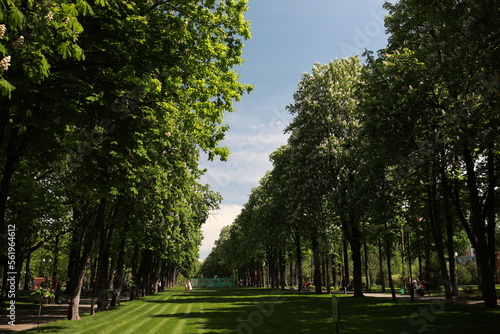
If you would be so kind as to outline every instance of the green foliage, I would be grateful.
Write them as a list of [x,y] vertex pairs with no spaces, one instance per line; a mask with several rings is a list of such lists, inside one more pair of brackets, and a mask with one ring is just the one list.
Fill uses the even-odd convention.
[[40,288],[36,289],[30,294],[32,295],[36,295],[39,297],[40,303],[46,302],[49,299],[51,299],[55,297],[55,294],[50,291],[50,289]]
[[458,282],[459,285],[474,285],[478,284],[479,280],[478,275],[478,268],[476,264],[472,262],[467,262],[469,263],[463,264],[457,263],[456,269]]
[[[315,64],[312,73],[303,76],[294,95],[294,103],[287,108],[295,117],[287,129],[291,135],[288,143],[272,154],[273,170],[264,178],[260,187],[254,189],[241,215],[236,219],[234,231],[242,230],[233,237],[240,244],[256,244],[263,248],[269,245],[268,237],[278,240],[278,251],[289,252],[290,244],[284,241],[311,239],[311,247],[319,235],[322,239],[322,252],[335,248],[340,227],[350,242],[353,254],[360,249],[360,240],[383,240],[395,257],[392,262],[394,271],[400,274],[404,271],[401,254],[394,254],[403,250],[400,244],[403,225],[411,227],[410,242],[419,244],[417,256],[432,258],[425,269],[437,286],[450,279],[449,266],[453,252],[463,250],[471,243],[485,261],[479,262],[491,308],[497,304],[492,285],[494,250],[498,242],[496,185],[499,168],[498,93],[500,83],[498,79],[499,57],[495,57],[500,18],[494,1],[424,1],[402,0],[383,5],[389,12],[385,23],[390,36],[388,46],[377,53],[366,52],[367,62],[363,67],[356,58],[336,60],[328,64]],[[240,261],[254,259],[260,248],[245,247],[249,250]],[[460,280],[472,279],[463,268],[458,268]],[[414,236],[425,236],[425,247],[419,245],[423,241]],[[354,276],[359,279],[362,274],[359,270]]]
[[[189,276],[195,272],[201,238],[201,226],[222,198],[198,181],[204,172],[199,169],[200,151],[206,151],[211,158],[227,159],[228,149],[219,146],[228,128],[223,122],[224,113],[234,111],[233,103],[252,87],[241,83],[233,67],[241,63],[242,40],[250,37],[249,25],[243,17],[247,1],[200,2],[92,1],[61,1],[42,2],[1,1],[0,23],[6,22],[6,34],[0,41],[0,55],[11,57],[10,66],[0,72],[0,107],[2,113],[0,147],[3,157],[15,157],[16,161],[1,158],[2,172],[12,169],[12,175],[5,176],[11,187],[1,188],[7,205],[3,213],[2,228],[15,221],[18,227],[18,240],[27,245],[23,252],[32,252],[41,247],[46,254],[71,253],[63,257],[70,281],[75,279],[76,264],[93,260],[78,258],[88,244],[95,247],[91,255],[113,260],[108,263],[99,260],[98,271],[109,273],[123,250],[123,267],[136,267],[131,275],[137,289],[152,286],[146,281],[154,277],[174,279],[179,272]],[[58,250],[52,242],[56,236],[63,239]],[[40,271],[39,265],[33,265],[33,271]],[[38,260],[41,250],[33,254]]]
[[24,24],[26,20],[26,19],[24,15],[19,8],[15,7],[11,7],[8,14],[6,18],[6,22],[9,26],[11,28],[14,30],[22,30]]
[[0,91],[3,96],[8,96],[10,99],[12,91],[16,88],[13,85],[6,80],[0,78]]

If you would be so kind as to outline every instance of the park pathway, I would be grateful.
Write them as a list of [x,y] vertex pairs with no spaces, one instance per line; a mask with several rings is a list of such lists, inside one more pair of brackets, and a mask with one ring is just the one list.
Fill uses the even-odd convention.
[[[0,334],[19,332],[26,330],[54,321],[64,319],[66,318],[69,304],[65,303],[60,304],[46,304],[42,305],[41,313],[39,318],[39,306],[37,305],[26,309],[16,310],[16,321],[14,326],[6,324],[3,320],[7,319],[6,316],[5,311],[2,311],[1,317],[2,321],[0,324]],[[86,313],[90,313],[90,299],[82,299],[80,305],[80,314]]]

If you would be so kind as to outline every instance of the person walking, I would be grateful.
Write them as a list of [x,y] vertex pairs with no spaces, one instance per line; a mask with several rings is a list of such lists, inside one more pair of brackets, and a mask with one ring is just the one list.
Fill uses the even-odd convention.
[[341,284],[345,295],[346,293],[347,295],[347,280],[345,274],[342,278]]

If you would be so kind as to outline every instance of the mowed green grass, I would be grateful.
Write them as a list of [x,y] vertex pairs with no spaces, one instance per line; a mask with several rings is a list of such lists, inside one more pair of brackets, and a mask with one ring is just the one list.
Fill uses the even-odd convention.
[[[91,316],[84,316],[81,321],[56,321],[40,327],[41,333],[76,333],[83,334],[130,333],[183,333],[236,333],[240,334],[261,333],[335,333],[335,327],[332,316],[332,297],[326,294],[322,295],[255,288],[195,289],[190,293],[185,293],[182,286],[135,301],[124,303],[118,308]],[[398,334],[417,333],[499,333],[500,323],[500,310],[485,311],[482,305],[445,304],[442,302],[425,298],[414,303],[401,300],[396,302],[383,298],[355,298],[348,296],[339,295],[340,315],[339,333],[394,333]],[[29,333],[37,333],[38,329],[34,328]]]

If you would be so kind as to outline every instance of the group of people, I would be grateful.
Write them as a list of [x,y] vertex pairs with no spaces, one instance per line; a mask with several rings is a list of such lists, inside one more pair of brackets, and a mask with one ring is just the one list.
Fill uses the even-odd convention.
[[[427,291],[429,286],[428,283],[424,280],[420,280],[418,277],[411,282],[411,288],[415,290],[416,294],[419,296],[424,296],[424,292],[426,289]],[[408,283],[410,280],[410,278],[408,278]]]
[[184,282],[185,286],[185,292],[191,292],[193,288],[192,287],[191,281],[189,280],[188,280]]

